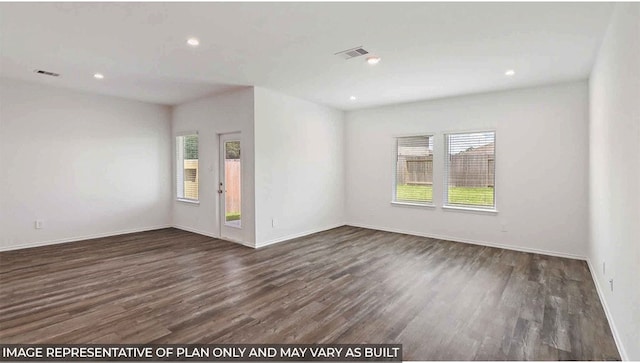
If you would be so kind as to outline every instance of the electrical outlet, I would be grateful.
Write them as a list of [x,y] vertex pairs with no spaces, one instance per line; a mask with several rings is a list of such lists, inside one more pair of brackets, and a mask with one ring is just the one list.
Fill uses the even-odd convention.
[[606,262],[603,261],[602,266],[603,275],[606,275]]
[[613,278],[609,279],[609,280],[611,292],[615,291],[614,290],[614,279]]
[[507,232],[507,225],[504,221],[502,224],[501,222],[501,231],[503,232]]
[[43,221],[41,220],[35,220],[35,229],[42,229],[43,227]]
[[272,218],[272,228],[276,228],[277,226],[276,219],[274,218]]

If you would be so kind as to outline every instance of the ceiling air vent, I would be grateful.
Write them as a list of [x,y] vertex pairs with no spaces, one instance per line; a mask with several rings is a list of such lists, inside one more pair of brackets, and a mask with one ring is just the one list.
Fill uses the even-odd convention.
[[34,70],[35,73],[50,76],[55,77],[59,77],[60,75],[60,74],[43,70]]
[[357,57],[368,54],[370,53],[361,47],[363,46],[359,46],[354,48],[348,49],[334,54],[337,55],[343,58],[344,59],[349,59]]

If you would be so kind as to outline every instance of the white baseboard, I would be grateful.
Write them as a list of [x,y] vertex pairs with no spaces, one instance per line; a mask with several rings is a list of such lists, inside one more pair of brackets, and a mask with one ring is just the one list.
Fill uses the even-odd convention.
[[167,225],[151,226],[118,231],[101,233],[89,235],[72,237],[54,240],[31,242],[17,245],[5,246],[0,246],[0,252],[14,250],[60,244],[100,238],[109,237],[125,234],[143,232],[173,227],[169,223]]
[[336,224],[295,234],[285,236],[274,239],[268,241],[255,246],[251,244],[245,243],[241,241],[234,240],[222,238],[212,233],[199,230],[194,228],[178,225],[173,225],[173,227],[178,229],[207,236],[214,238],[223,240],[243,245],[248,247],[255,248],[255,249],[282,242],[316,233],[339,227],[345,224]]
[[517,246],[500,244],[496,243],[475,240],[456,237],[404,230],[392,228],[380,227],[357,223],[346,223],[350,226],[370,229],[396,233],[406,234],[449,241],[465,243],[490,247],[500,248],[522,252],[533,253],[557,257],[581,260],[586,260],[586,256],[577,255],[560,252],[543,250],[539,249]]
[[628,357],[621,340],[617,329],[603,292],[602,288],[596,275],[594,267],[589,258],[586,259],[593,280],[596,288],[597,293],[605,312],[605,314],[612,332],[613,337],[619,353],[623,361],[629,361]]
[[233,239],[222,237],[215,237],[218,239],[234,243],[238,244],[255,249],[256,248],[253,244],[247,243],[246,242]]
[[218,238],[220,237],[210,232],[200,230],[190,227],[175,224],[171,227],[185,231],[194,233],[214,238]]
[[210,237],[217,239],[223,240],[243,245],[248,247],[255,248],[255,246],[251,244],[236,240],[229,239],[227,238],[221,237],[213,233],[204,231],[189,227],[178,225],[174,225],[171,227],[178,229]]
[[270,245],[282,242],[316,233],[328,230],[346,225],[342,223],[332,225],[307,231],[300,233],[294,234],[281,237],[264,242],[257,245],[256,248],[261,248]]

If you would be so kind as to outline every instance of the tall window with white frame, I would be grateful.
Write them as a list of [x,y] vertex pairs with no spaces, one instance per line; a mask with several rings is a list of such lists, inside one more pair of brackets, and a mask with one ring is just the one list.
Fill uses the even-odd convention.
[[445,191],[444,206],[477,209],[495,210],[495,150],[496,140],[494,131],[487,132],[453,133],[445,135],[446,150],[445,171]]
[[423,135],[419,136],[414,136],[400,137],[396,138],[396,165],[393,201],[399,203],[423,204],[428,205],[433,203],[432,193],[433,175],[433,136],[429,135]]
[[196,132],[192,134],[176,136],[176,187],[177,199],[186,201],[197,202],[199,199],[199,184],[198,136]]

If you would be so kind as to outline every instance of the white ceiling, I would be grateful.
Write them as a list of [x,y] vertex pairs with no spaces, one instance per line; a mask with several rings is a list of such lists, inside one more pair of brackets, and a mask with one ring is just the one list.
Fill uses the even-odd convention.
[[[385,104],[520,87],[587,78],[593,63],[597,48],[606,28],[613,3],[364,3],[0,3],[0,75],[163,104],[175,104],[238,86],[257,85],[345,110]],[[333,55],[339,51],[360,45],[383,59],[377,66],[369,66],[363,57],[345,60]],[[54,78],[34,74],[34,68],[62,73],[62,77]],[[189,36],[199,37],[201,45],[194,49],[185,44]],[[92,78],[96,71],[106,75],[102,82]],[[516,69],[514,78],[503,75],[506,69]],[[356,101],[348,100],[351,95],[358,96]]]

